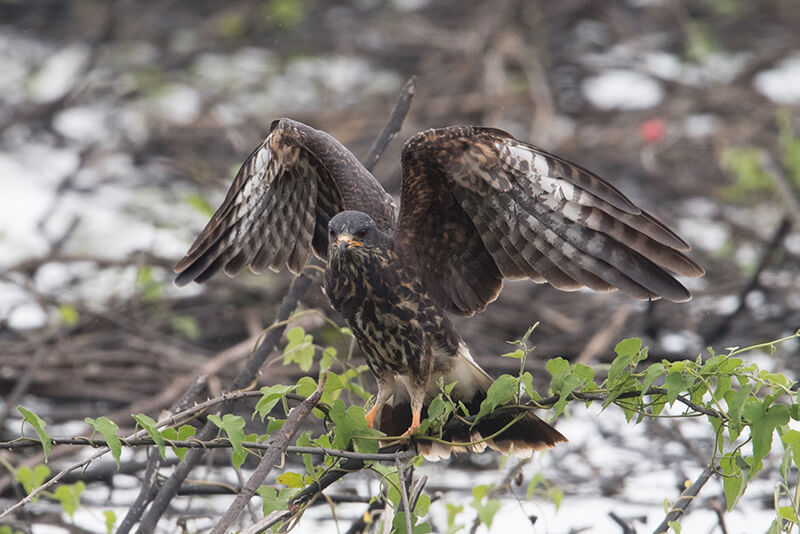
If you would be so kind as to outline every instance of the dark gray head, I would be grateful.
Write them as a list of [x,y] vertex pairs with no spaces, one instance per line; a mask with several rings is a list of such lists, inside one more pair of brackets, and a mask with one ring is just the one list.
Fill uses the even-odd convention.
[[357,211],[343,211],[334,216],[329,222],[328,226],[329,232],[329,245],[337,247],[339,252],[355,247],[373,246],[381,244],[385,238],[376,225],[373,219],[365,213]]

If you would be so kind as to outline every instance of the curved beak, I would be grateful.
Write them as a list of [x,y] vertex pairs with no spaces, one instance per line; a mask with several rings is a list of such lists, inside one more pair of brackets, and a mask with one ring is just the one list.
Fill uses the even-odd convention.
[[362,243],[353,239],[352,236],[345,234],[340,234],[334,243],[334,245],[340,252],[351,247],[360,247],[364,245]]

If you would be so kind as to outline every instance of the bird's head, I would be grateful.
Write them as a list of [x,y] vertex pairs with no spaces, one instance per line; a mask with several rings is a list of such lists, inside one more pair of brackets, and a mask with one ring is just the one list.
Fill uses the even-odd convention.
[[363,249],[370,249],[381,245],[384,237],[373,219],[365,213],[354,211],[343,211],[334,216],[330,221],[328,226],[329,232],[329,244],[331,251],[334,255],[349,252],[354,252]]

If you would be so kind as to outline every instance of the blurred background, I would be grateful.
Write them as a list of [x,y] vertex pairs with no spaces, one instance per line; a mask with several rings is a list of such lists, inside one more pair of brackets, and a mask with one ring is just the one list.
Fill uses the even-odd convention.
[[[210,372],[223,388],[247,356],[256,336],[271,322],[292,279],[289,274],[218,276],[203,287],[174,288],[170,271],[218,205],[238,167],[277,117],[290,117],[331,133],[362,159],[381,130],[406,79],[417,75],[417,92],[402,130],[381,159],[374,173],[391,194],[399,194],[401,143],[421,129],[457,124],[494,126],[592,169],[679,233],[693,246],[692,258],[707,269],[706,278],[684,281],[695,295],[691,303],[639,303],[619,294],[564,293],[525,282],[512,282],[487,312],[457,324],[481,364],[496,374],[516,368],[517,362],[496,357],[537,321],[529,367],[547,384],[543,363],[555,355],[599,367],[610,360],[617,340],[642,336],[653,358],[694,358],[710,345],[720,350],[772,340],[795,333],[800,324],[800,6],[795,0],[666,0],[593,1],[364,0],[337,3],[319,0],[214,1],[0,0],[0,392],[3,396],[0,430],[7,437],[18,432],[17,403],[38,411],[62,436],[80,432],[82,418],[145,412],[154,416],[176,399],[204,363],[224,352],[232,356]],[[559,426],[572,443],[548,455],[539,466],[566,494],[560,513],[549,503],[510,503],[514,510],[550,518],[529,527],[535,532],[613,531],[607,512],[620,509],[651,527],[658,523],[663,499],[677,496],[678,486],[708,460],[714,435],[684,436],[669,423],[631,428],[581,412]],[[759,365],[796,377],[799,345],[791,340],[774,355],[753,354]],[[770,484],[743,507],[757,530],[766,530],[772,514],[758,499],[772,497]],[[673,452],[634,468],[631,453],[648,454],[653,439],[676,444]],[[703,533],[719,527],[722,520],[709,504],[692,513]],[[300,324],[328,343],[332,338],[322,318],[306,315]],[[125,507],[125,493],[105,491],[88,497],[98,505]],[[34,518],[48,529],[69,521],[46,506]],[[299,368],[276,366],[264,384],[297,379]],[[0,475],[3,502],[19,498],[9,474]],[[330,310],[316,287],[304,298],[305,307]],[[68,531],[102,532],[89,514]],[[653,495],[641,496],[641,482],[650,486],[657,470],[662,473]],[[475,460],[464,460],[464,480],[472,480]],[[571,506],[595,511],[586,518],[568,514]],[[719,495],[719,484],[704,491],[708,500]],[[610,465],[622,450],[628,463]]]

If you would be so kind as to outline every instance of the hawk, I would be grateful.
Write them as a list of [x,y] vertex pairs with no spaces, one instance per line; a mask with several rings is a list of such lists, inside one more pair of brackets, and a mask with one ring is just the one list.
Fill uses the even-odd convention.
[[[493,380],[474,360],[445,312],[472,316],[498,297],[504,278],[525,278],[569,291],[587,287],[601,292],[617,289],[637,299],[689,300],[690,292],[670,274],[699,277],[704,271],[684,254],[690,246],[657,219],[636,206],[617,189],[587,169],[490,127],[457,126],[420,132],[407,141],[402,150],[402,180],[399,216],[391,197],[350,152],[330,135],[289,119],[274,120],[267,137],[244,162],[219,209],[175,268],[177,285],[206,281],[221,269],[231,277],[247,266],[257,274],[268,268],[300,273],[311,253],[327,261],[324,288],[331,303],[349,325],[378,384],[376,399],[365,418],[388,435],[413,436],[441,382],[456,384],[450,396],[476,414]],[[438,457],[453,451],[493,449],[521,454],[553,446],[567,438],[528,410],[516,415],[506,412],[451,430],[444,438],[462,445],[450,447],[428,442],[418,444],[423,454]]]

